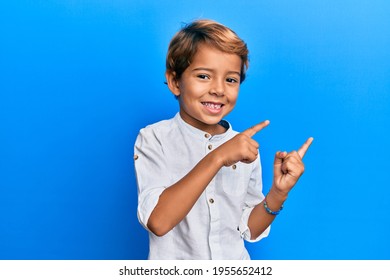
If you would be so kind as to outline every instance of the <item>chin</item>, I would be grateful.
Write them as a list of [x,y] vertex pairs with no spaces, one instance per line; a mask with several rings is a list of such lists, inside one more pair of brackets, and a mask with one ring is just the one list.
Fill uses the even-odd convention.
[[202,122],[208,125],[215,125],[219,123],[224,117],[224,115],[222,116],[214,116],[203,118]]

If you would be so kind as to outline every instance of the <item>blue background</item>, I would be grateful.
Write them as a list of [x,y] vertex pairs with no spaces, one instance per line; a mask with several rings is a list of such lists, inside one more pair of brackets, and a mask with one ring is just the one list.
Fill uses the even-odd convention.
[[251,64],[235,110],[227,118],[236,130],[242,130],[264,119],[271,119],[271,125],[254,137],[261,145],[265,193],[272,182],[272,164],[275,151],[297,149],[309,135],[316,138],[305,159],[306,172],[291,193],[282,213],[275,221],[269,238],[248,246],[253,259],[390,259],[389,179],[390,67],[390,3],[386,1],[149,1],[102,0],[68,1],[53,0],[36,1],[3,1],[0,5],[0,259],[146,259],[148,251],[148,233],[139,225],[136,214],[137,194],[133,163],[133,145],[139,129],[151,123],[172,117],[178,110],[177,102],[164,84],[165,56],[169,40],[183,24],[199,18],[211,18],[229,26],[243,38],[249,46]]

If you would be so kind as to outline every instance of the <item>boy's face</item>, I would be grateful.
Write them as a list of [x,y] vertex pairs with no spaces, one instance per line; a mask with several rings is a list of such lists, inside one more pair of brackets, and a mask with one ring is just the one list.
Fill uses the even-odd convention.
[[167,73],[167,80],[170,90],[178,97],[180,106],[180,114],[184,121],[195,127],[211,134],[215,134],[223,132],[222,127],[217,123],[234,108],[238,95],[240,85],[241,59],[238,55],[225,53],[205,44],[199,46],[192,62],[184,72],[179,80],[175,79],[174,73]]

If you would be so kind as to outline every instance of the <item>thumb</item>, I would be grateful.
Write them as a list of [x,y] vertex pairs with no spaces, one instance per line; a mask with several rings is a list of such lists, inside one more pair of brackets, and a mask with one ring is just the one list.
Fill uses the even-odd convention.
[[278,152],[275,154],[274,165],[274,177],[281,177],[283,174],[282,168],[283,160],[287,154],[286,152]]

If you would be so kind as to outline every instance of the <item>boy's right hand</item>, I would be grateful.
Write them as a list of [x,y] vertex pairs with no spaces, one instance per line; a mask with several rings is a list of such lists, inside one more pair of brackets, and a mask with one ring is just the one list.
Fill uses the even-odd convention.
[[244,131],[238,134],[234,137],[216,149],[215,152],[219,153],[223,166],[230,166],[238,162],[250,163],[257,159],[258,153],[259,144],[254,140],[252,138],[255,134],[267,126],[270,122],[267,120],[255,125]]

